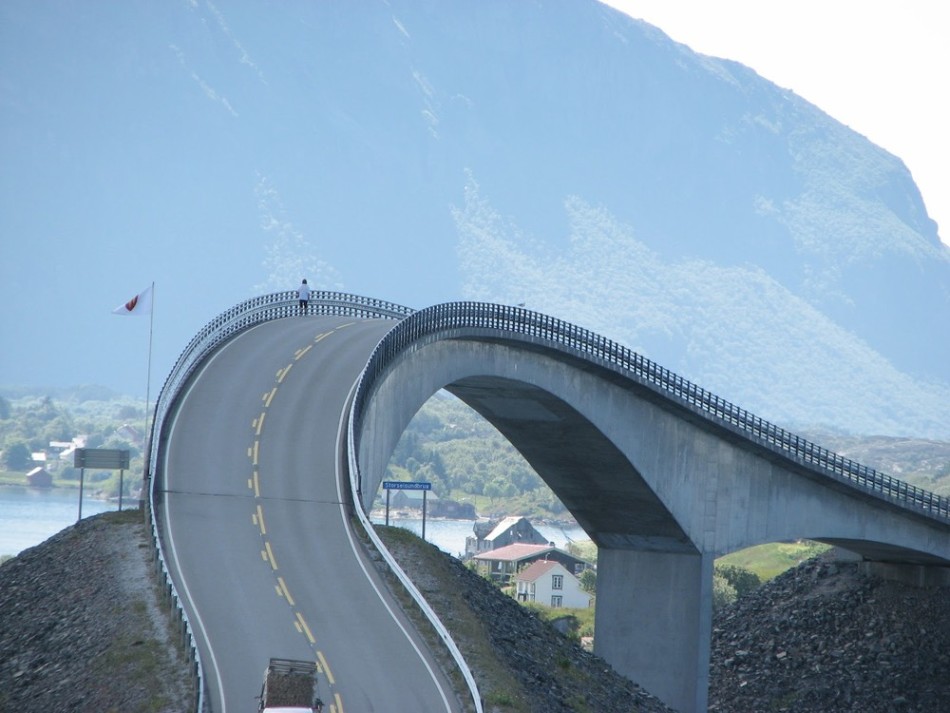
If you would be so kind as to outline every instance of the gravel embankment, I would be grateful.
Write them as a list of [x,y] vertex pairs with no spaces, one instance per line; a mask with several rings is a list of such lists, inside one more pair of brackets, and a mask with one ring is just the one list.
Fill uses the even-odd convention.
[[515,711],[530,713],[670,713],[671,709],[637,685],[616,673],[603,659],[586,651],[576,642],[560,633],[456,559],[444,554],[434,546],[395,528],[377,528],[387,547],[448,629],[471,669],[488,713]]
[[159,604],[159,592],[149,559],[150,552],[141,510],[101,514],[84,520],[0,565],[0,710],[27,713],[34,711],[149,711],[155,713],[177,713],[195,709],[185,657],[170,642],[168,617]]
[[759,711],[886,713],[938,713],[950,711],[950,587],[921,588],[862,574],[858,565],[820,557],[808,561],[755,590],[715,617],[712,644],[709,710],[719,713],[747,713]]
[[[721,713],[795,712],[800,713],[936,713],[950,710],[950,588],[917,588],[861,575],[857,565],[817,559],[799,566],[745,597],[715,617],[710,676],[710,711]],[[152,573],[145,528],[139,512],[102,514],[85,520],[0,566],[0,711],[146,711],[168,713],[194,710],[187,662],[170,640],[171,627]],[[458,562],[420,539],[384,532],[388,546],[450,630],[472,669],[488,713],[516,711],[527,713],[670,713],[662,703],[538,619]]]

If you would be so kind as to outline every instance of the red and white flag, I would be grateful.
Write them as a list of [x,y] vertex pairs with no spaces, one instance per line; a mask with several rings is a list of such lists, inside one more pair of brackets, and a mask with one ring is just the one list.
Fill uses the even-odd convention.
[[152,296],[153,286],[150,286],[126,302],[113,310],[113,314],[138,316],[149,313],[152,303]]

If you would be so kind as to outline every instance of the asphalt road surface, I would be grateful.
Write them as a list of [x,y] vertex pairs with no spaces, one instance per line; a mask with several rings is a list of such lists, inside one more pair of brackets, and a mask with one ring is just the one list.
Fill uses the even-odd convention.
[[329,317],[301,317],[267,322],[237,336],[211,358],[186,389],[172,423],[164,459],[164,538],[169,565],[198,639],[211,709],[217,713],[256,711],[265,667],[270,657],[309,659],[319,663],[319,692],[328,713],[393,713],[459,711],[460,705],[417,634],[385,592],[350,531],[341,496],[345,488],[338,465],[346,401],[374,346],[393,325],[392,321]]

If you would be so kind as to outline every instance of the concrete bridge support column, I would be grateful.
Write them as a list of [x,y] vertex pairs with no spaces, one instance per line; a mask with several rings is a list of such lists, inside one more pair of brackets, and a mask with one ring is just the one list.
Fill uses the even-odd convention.
[[711,636],[713,558],[709,555],[631,550],[601,549],[598,556],[597,596],[595,630],[595,652],[609,662],[614,668],[681,713],[703,713],[707,710],[709,659]]

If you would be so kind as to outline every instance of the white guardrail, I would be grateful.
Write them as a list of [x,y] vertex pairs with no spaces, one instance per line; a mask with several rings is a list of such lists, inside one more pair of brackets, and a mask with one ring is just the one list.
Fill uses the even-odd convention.
[[[161,534],[161,452],[165,437],[165,423],[178,396],[200,364],[222,344],[237,334],[257,324],[275,319],[298,316],[298,304],[295,290],[252,298],[226,311],[207,324],[191,341],[183,351],[169,375],[156,402],[146,458],[148,491],[147,507],[156,567],[165,597],[181,638],[180,643],[187,653],[195,688],[195,710],[199,713],[206,713],[209,705],[206,695],[201,659],[191,624],[170,574],[165,557]],[[477,713],[483,713],[482,704],[473,675],[448,631],[411,581],[382,543],[362,509],[354,490],[355,509],[364,528],[387,563],[419,606],[451,653],[466,681]],[[413,309],[380,300],[333,292],[313,292],[308,307],[308,313],[316,315],[344,315],[368,318],[375,317],[401,319],[413,313]],[[350,446],[349,453],[351,487],[356,488],[358,468],[355,464],[355,450]]]
[[[363,407],[375,382],[402,350],[432,339],[489,334],[544,345],[614,371],[681,404],[700,415],[764,447],[835,479],[938,521],[950,522],[950,499],[910,485],[821,448],[722,399],[619,344],[562,320],[524,309],[495,304],[468,302],[441,304],[418,311],[380,300],[333,292],[312,292],[308,313],[400,320],[376,347],[355,389],[348,422],[348,465],[354,508],[370,539],[443,640],[465,678],[478,713],[483,711],[474,677],[444,625],[380,540],[363,509],[359,489],[359,466],[356,456]],[[200,659],[189,622],[170,577],[163,554],[156,502],[161,499],[160,462],[166,419],[184,385],[204,359],[234,335],[259,323],[298,314],[296,292],[288,291],[252,298],[219,315],[200,331],[182,353],[171,372],[156,403],[148,449],[146,479],[149,484],[149,508],[157,566],[196,674],[196,711],[206,712]]]

